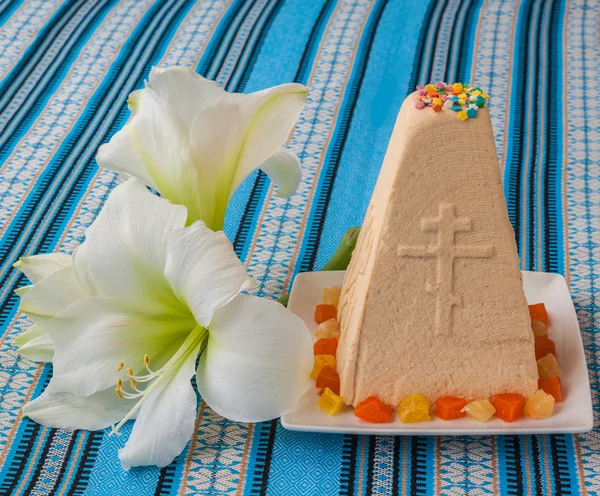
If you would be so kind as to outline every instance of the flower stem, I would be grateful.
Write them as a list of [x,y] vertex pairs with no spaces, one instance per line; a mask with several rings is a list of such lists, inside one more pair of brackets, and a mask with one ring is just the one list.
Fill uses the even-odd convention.
[[[330,271],[343,270],[347,269],[351,259],[352,254],[356,245],[361,227],[350,227],[345,233],[338,247],[333,255],[330,259],[320,270],[323,271]],[[287,307],[289,299],[289,294],[286,293],[277,300],[282,304]]]

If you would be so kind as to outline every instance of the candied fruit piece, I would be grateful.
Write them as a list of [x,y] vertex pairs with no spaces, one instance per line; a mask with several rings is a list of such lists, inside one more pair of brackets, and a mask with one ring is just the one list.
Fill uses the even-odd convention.
[[540,389],[528,399],[525,405],[525,414],[533,419],[544,419],[550,417],[553,413],[555,402],[555,398],[551,395]]
[[547,325],[542,322],[538,320],[532,320],[531,324],[532,326],[532,330],[535,337],[547,336]]
[[520,418],[522,415],[525,403],[525,399],[522,395],[515,393],[505,393],[503,394],[497,394],[492,397],[492,404],[496,410],[496,416],[501,419],[507,422],[512,422]]
[[561,372],[559,364],[554,355],[549,352],[547,355],[537,360],[537,364],[539,377],[544,379],[548,378],[559,377]]
[[430,406],[427,398],[419,394],[413,394],[403,399],[398,406],[398,414],[401,422],[406,423],[412,423],[430,420]]
[[336,394],[340,395],[340,379],[338,374],[336,370],[329,366],[324,366],[321,370],[316,380],[316,387],[318,390],[328,388]]
[[435,412],[436,416],[444,420],[451,420],[463,417],[467,414],[461,410],[468,404],[466,399],[455,397],[441,397],[436,399],[435,406]]
[[374,423],[382,423],[389,422],[392,417],[393,410],[376,397],[375,396],[371,396],[358,404],[354,410],[354,415],[363,420]]
[[333,319],[337,317],[337,310],[335,306],[328,304],[320,304],[316,306],[314,317],[317,324],[320,324],[330,319]]
[[318,402],[318,406],[330,416],[336,415],[342,411],[344,407],[343,399],[337,394],[327,387],[325,389]]
[[490,420],[496,411],[493,405],[486,399],[477,399],[467,404],[462,410],[464,412],[471,418],[477,421],[482,422],[486,422]]
[[554,341],[546,336],[543,336],[534,338],[535,346],[535,351],[536,361],[550,353],[557,357],[556,350],[556,346]]
[[549,321],[547,311],[544,303],[537,303],[539,304],[529,305],[529,310],[530,316],[532,321],[536,320],[540,321],[546,325],[548,325]]
[[334,286],[329,288],[324,288],[322,292],[322,303],[324,304],[331,305],[337,308],[341,292],[341,288],[338,286]]
[[335,357],[338,345],[338,340],[334,338],[322,338],[317,340],[313,346],[314,355],[331,355]]
[[539,379],[538,384],[538,388],[553,396],[556,402],[562,402],[563,400],[560,377],[552,377],[550,378],[543,378]]
[[338,339],[340,336],[340,326],[338,321],[334,317],[324,322],[318,326],[316,333],[316,338],[319,339],[325,338],[328,339],[333,338]]
[[324,367],[328,366],[336,370],[336,358],[330,355],[316,355],[314,358],[314,365],[313,369],[311,373],[311,378],[316,381],[321,371]]

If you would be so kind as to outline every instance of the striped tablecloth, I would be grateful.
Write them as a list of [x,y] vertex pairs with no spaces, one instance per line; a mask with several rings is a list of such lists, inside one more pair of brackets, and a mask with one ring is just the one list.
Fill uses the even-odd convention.
[[[597,494],[600,487],[600,441],[597,431],[584,435],[461,438],[336,436],[288,432],[275,421],[255,425],[235,424],[221,418],[200,403],[195,435],[184,452],[169,467],[122,470],[116,454],[125,437],[109,437],[106,432],[69,432],[42,427],[21,416],[22,404],[39,395],[49,380],[52,369],[23,359],[14,350],[14,338],[30,324],[18,311],[18,299],[12,292],[26,282],[11,265],[21,255],[75,249],[118,179],[114,173],[98,170],[94,153],[128,118],[125,102],[129,92],[142,86],[152,66],[186,65],[232,91],[247,92],[292,80],[310,85],[309,100],[290,141],[302,159],[305,174],[298,194],[287,200],[276,198],[265,175],[255,173],[242,185],[231,204],[225,230],[264,296],[275,297],[288,287],[295,273],[319,268],[332,252],[346,227],[361,224],[401,101],[416,84],[439,80],[476,82],[491,94],[490,105],[510,213],[524,269],[559,272],[568,278],[582,329],[597,414],[600,341],[597,332],[600,243],[600,105],[599,1],[595,0],[122,0],[0,0],[0,333],[0,494],[44,494],[130,495],[211,494],[328,495],[339,494]],[[431,146],[478,146],[466,135],[461,143],[440,143],[431,135]]]

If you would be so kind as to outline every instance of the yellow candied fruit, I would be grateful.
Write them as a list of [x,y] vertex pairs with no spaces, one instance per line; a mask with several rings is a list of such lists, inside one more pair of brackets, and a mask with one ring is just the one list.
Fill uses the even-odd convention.
[[475,96],[479,96],[483,93],[479,90],[473,90],[475,91],[471,92],[471,95]]
[[459,99],[465,99],[467,98],[467,94],[465,93],[459,93],[461,94],[457,95]]
[[334,286],[329,288],[324,288],[322,292],[322,303],[332,305],[337,308],[341,292],[341,288],[338,286]]
[[538,373],[540,378],[545,379],[556,377],[559,377],[561,372],[559,364],[556,358],[553,354],[550,353],[545,356],[537,360]]
[[458,103],[461,107],[462,106],[465,104],[465,100],[461,98],[459,98]]
[[464,121],[468,119],[468,115],[466,111],[459,111],[458,114],[458,118],[462,121]]
[[316,333],[316,340],[323,338],[328,339],[334,338],[339,340],[340,334],[340,329],[339,322],[335,319],[330,319],[318,326]]
[[496,411],[495,407],[486,399],[477,399],[467,404],[461,411],[466,412],[467,416],[477,421],[482,422],[486,422],[490,420]]
[[479,96],[481,96],[485,99],[489,99],[489,94],[483,93]]
[[443,105],[444,102],[440,99],[442,98],[434,98],[432,101],[433,104],[436,105]]
[[542,322],[538,320],[531,320],[532,330],[535,337],[539,337],[548,335],[547,334],[547,325]]
[[331,367],[335,370],[337,365],[335,356],[329,355],[316,355],[314,358],[314,366],[312,371],[310,375],[312,379],[316,381],[322,369],[327,366]]
[[453,87],[453,91],[457,92],[461,92],[463,89],[463,85],[460,83],[455,83],[451,86]]
[[338,395],[334,393],[331,389],[327,387],[324,391],[318,402],[319,408],[324,411],[330,416],[336,415],[342,411],[344,407],[343,399]]
[[431,84],[427,84],[425,87],[426,90],[431,91],[437,91],[438,89],[435,85]]
[[525,405],[524,411],[526,415],[533,419],[542,419],[549,418],[553,413],[555,402],[554,397],[542,390],[539,390],[531,396],[527,401]]
[[431,419],[430,412],[430,406],[428,400],[423,395],[417,394],[413,394],[403,399],[400,403],[397,409],[400,421],[404,423],[414,423],[423,421],[427,421]]

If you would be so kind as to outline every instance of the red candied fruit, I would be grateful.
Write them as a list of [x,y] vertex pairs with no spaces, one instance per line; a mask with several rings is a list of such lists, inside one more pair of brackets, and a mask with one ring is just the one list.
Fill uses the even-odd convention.
[[390,421],[394,410],[385,404],[375,396],[371,396],[358,404],[354,410],[354,415],[363,420],[373,423],[384,423]]
[[337,317],[337,310],[335,306],[328,304],[320,304],[316,306],[314,317],[316,323],[320,324],[328,320],[333,319]]
[[333,392],[338,395],[340,394],[340,379],[338,374],[336,370],[329,366],[325,366],[321,371],[316,381],[316,388],[324,390],[328,387]]

